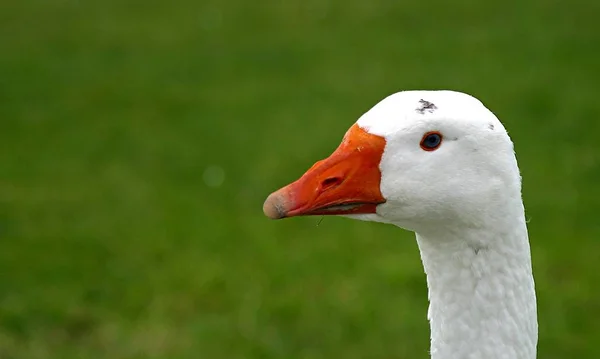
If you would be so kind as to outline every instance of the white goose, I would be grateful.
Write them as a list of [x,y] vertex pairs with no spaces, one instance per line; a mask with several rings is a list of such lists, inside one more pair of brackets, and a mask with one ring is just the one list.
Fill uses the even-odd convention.
[[387,97],[362,116],[347,132],[341,144],[331,156],[317,163],[298,180],[270,195],[265,202],[263,210],[272,219],[309,215],[339,215],[363,220],[389,223],[415,232],[427,279],[430,304],[428,314],[431,331],[431,357],[435,359],[482,359],[509,358],[528,359],[536,357],[537,335],[536,300],[529,244],[521,192],[521,179],[511,140],[501,122],[478,100],[466,94],[450,91],[405,91]]

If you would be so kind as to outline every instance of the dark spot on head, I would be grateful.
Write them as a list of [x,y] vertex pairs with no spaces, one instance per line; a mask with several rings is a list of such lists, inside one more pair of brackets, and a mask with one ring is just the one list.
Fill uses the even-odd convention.
[[479,244],[478,244],[469,245],[477,256],[481,251],[485,251],[488,249],[487,246]]
[[426,110],[427,111],[431,113],[432,113],[438,108],[431,102],[427,101],[423,99],[419,100],[419,107],[417,107],[416,112],[420,114],[424,114]]
[[494,125],[493,124],[489,124],[488,126],[490,130],[494,130]]

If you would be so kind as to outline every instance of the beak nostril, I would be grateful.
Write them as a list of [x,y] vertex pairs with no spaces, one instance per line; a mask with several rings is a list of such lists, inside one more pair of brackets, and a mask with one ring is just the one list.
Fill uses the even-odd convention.
[[322,191],[335,187],[339,185],[343,182],[343,179],[339,177],[329,177],[322,181],[321,185],[321,189]]

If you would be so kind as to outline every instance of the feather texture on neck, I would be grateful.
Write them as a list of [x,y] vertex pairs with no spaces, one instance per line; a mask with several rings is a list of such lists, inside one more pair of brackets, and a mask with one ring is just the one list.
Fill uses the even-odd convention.
[[494,359],[532,359],[536,357],[537,334],[536,301],[527,231],[521,202],[519,214],[511,221],[495,223],[493,228],[478,228],[453,232],[417,234],[417,240],[427,277],[430,305],[428,313],[431,329],[431,358],[436,359],[479,358]]

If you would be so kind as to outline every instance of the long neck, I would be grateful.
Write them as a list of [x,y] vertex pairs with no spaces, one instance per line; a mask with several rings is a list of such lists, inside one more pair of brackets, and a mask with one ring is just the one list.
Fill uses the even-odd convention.
[[417,234],[417,239],[428,282],[430,306],[428,313],[431,329],[431,355],[432,359],[481,358],[531,359],[536,357],[537,333],[536,301],[527,230],[521,202],[520,207],[513,216],[481,228]]

